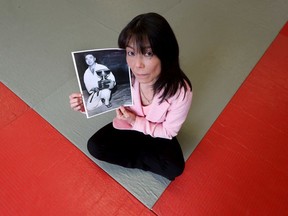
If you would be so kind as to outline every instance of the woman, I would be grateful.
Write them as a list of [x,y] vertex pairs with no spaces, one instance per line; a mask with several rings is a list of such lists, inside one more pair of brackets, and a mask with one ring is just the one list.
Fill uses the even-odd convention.
[[[183,172],[185,164],[181,148],[176,137],[189,112],[192,100],[192,86],[189,80],[180,67],[179,62],[179,49],[177,41],[172,29],[164,17],[155,13],[147,13],[136,16],[121,32],[118,39],[118,44],[120,48],[126,49],[126,59],[132,73],[133,86],[132,86],[134,105],[130,107],[121,107],[116,110],[116,116],[111,123],[105,126],[95,133],[88,141],[88,150],[92,156],[100,160],[130,168],[137,168],[164,176],[170,180],[173,180]],[[81,94],[73,94],[69,97],[71,106],[74,110],[83,111],[83,107]]]

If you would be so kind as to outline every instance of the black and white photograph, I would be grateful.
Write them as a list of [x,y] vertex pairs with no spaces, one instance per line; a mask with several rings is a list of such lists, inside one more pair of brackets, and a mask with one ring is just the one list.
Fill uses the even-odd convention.
[[82,94],[85,111],[87,118],[90,118],[116,109],[121,106],[129,106],[133,105],[131,86],[131,79],[130,70],[126,62],[126,52],[124,49],[114,48],[108,48],[104,49],[85,50],[72,52],[72,56],[77,77],[80,90]]

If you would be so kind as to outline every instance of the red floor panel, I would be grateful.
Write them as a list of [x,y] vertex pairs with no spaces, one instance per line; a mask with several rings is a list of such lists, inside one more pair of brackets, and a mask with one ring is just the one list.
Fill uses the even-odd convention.
[[12,92],[1,82],[0,83],[0,102],[1,106],[0,111],[0,129],[16,119],[26,111],[30,108],[26,105],[26,104],[22,102],[20,98],[19,98]]
[[288,215],[288,104],[288,23],[287,23],[244,82],[199,144],[188,160],[184,174],[171,184],[163,194],[153,208],[158,216],[222,215]]
[[0,104],[4,109],[1,108],[0,147],[0,168],[1,172],[0,179],[0,215],[10,216],[29,215],[43,216],[48,215],[63,216],[67,215],[71,216],[76,215],[121,215],[125,216],[134,215],[150,216],[155,214],[148,209],[137,200],[128,192],[81,152],[32,109],[31,109],[7,88],[0,82]]

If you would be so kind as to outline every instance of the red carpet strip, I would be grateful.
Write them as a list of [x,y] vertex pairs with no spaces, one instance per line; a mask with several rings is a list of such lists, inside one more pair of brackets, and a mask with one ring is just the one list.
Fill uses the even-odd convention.
[[39,115],[34,110],[29,107],[2,83],[0,83],[0,141],[0,168],[1,172],[0,179],[0,215],[10,216],[34,216],[40,216],[50,215],[57,216],[102,215],[110,215],[125,216],[129,215],[142,216],[151,216],[155,214],[148,209],[108,175],[64,137]]

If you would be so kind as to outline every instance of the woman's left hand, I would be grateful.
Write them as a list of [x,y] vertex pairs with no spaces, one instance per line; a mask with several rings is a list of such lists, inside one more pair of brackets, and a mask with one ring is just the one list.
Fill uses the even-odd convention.
[[123,106],[122,106],[117,109],[116,110],[117,117],[118,119],[127,121],[129,124],[133,125],[135,121],[136,117],[136,115],[132,112],[127,109]]

